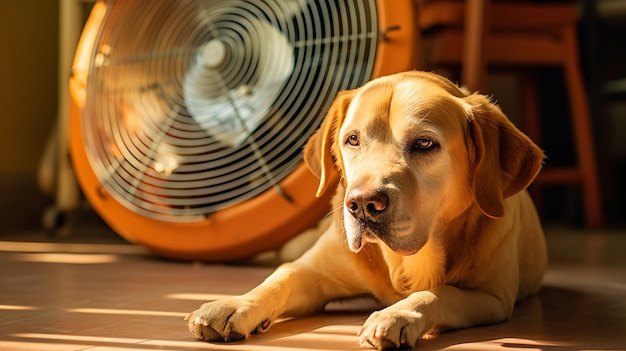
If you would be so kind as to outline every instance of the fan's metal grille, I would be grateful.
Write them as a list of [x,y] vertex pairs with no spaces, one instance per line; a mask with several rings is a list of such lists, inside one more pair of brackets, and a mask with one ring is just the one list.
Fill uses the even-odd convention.
[[279,191],[278,182],[300,165],[302,146],[319,125],[337,91],[359,86],[371,77],[377,38],[376,10],[374,1],[332,0],[233,0],[229,1],[189,0],[109,1],[109,8],[95,43],[88,79],[86,103],[82,115],[83,132],[90,163],[102,186],[126,207],[142,215],[166,221],[196,221],[215,212],[249,199],[273,187]]

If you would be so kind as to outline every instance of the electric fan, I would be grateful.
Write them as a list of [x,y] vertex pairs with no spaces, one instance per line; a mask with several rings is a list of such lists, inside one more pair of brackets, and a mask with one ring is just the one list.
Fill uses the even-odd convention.
[[70,147],[75,173],[87,200],[102,218],[121,236],[166,257],[189,260],[226,261],[239,259],[277,247],[301,231],[312,226],[330,210],[328,197],[316,199],[317,181],[301,160],[302,147],[320,124],[337,91],[360,86],[373,77],[414,68],[416,31],[412,0],[221,0],[183,0],[97,1],[86,24],[76,52],[70,82]]

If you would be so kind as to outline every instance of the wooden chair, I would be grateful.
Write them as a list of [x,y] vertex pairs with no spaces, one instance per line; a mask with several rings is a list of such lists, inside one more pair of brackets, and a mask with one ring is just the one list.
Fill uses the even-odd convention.
[[[505,2],[486,0],[417,0],[418,4],[418,17],[423,42],[426,46],[423,52],[421,68],[429,69],[442,64],[461,64],[461,82],[473,90],[485,91],[487,68],[494,65],[523,68],[527,74],[530,68],[541,66],[561,66],[563,70],[570,106],[574,145],[577,162],[576,166],[559,168],[548,167],[541,172],[534,184],[539,187],[554,184],[579,184],[582,188],[584,213],[587,226],[596,228],[604,226],[604,221],[592,129],[586,93],[579,62],[576,27],[577,23],[577,12],[574,5],[567,3],[549,4],[545,3]],[[524,74],[521,80],[524,126],[525,133],[541,146],[542,137],[536,85],[532,75]]]

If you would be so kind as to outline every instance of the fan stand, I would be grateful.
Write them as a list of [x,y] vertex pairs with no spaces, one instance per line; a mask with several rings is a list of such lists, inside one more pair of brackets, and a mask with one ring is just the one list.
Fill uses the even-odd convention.
[[55,236],[64,237],[71,235],[71,227],[73,223],[73,213],[80,208],[83,202],[79,187],[68,156],[69,152],[69,102],[68,79],[76,46],[79,40],[83,23],[83,16],[82,12],[85,1],[69,0],[61,0],[59,15],[59,91],[57,120],[51,133],[38,168],[38,186],[43,193],[53,196],[55,203],[45,209],[41,219],[43,228]]

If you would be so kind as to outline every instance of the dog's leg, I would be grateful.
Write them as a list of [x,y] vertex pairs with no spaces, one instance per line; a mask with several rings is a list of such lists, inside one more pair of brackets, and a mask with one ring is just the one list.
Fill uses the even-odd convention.
[[[512,313],[516,299],[519,282],[519,272],[517,266],[507,255],[512,251],[503,249],[495,254],[490,261],[473,272],[466,272],[472,277],[468,280],[475,282],[476,287],[460,288],[449,285],[441,285],[429,290],[415,292],[403,299],[379,311],[372,313],[359,331],[361,345],[369,344],[378,349],[406,347],[414,347],[420,338],[426,334],[434,332],[500,322],[509,318]],[[515,241],[509,240],[504,245],[512,245]]]
[[438,329],[439,331],[469,327],[484,324],[500,322],[509,317],[513,308],[514,302],[506,302],[494,295],[483,291],[475,290],[464,290],[451,286],[444,285],[428,291],[417,292],[402,300],[382,310],[372,313],[366,321],[359,332],[361,345],[365,346],[368,344],[380,350],[385,349],[405,347],[415,347],[419,339],[423,336]]
[[321,310],[329,300],[364,293],[357,288],[358,284],[349,269],[350,264],[342,250],[333,226],[317,241],[313,248],[296,261],[282,265],[261,284],[246,294],[203,304],[200,308],[187,316],[189,330],[199,339],[210,341],[232,341],[244,338],[255,332],[265,332],[272,322],[279,318],[309,315]]

